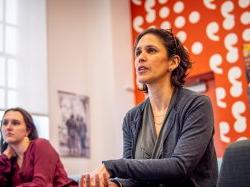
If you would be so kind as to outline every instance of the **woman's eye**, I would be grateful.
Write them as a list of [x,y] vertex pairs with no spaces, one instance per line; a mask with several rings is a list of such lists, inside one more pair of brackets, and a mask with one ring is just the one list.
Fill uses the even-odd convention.
[[141,54],[141,50],[137,50],[135,53],[136,58],[137,57]]
[[7,119],[6,121],[5,119],[2,123],[2,125],[6,126],[8,123]]
[[12,124],[15,125],[19,125],[21,123],[18,121],[12,121]]
[[3,120],[2,125],[7,126],[8,124],[9,123],[10,123],[15,126],[18,125],[22,124],[21,123],[21,122],[17,120],[13,120],[9,121],[7,120]]
[[147,51],[149,53],[155,53],[156,51],[156,49],[152,48],[148,48]]

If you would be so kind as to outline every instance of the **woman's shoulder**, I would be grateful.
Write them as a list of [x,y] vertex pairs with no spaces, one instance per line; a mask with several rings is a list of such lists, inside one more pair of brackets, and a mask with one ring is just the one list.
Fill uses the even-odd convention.
[[178,101],[179,100],[185,101],[184,100],[191,102],[189,101],[198,100],[196,99],[201,100],[210,100],[209,97],[201,93],[196,92],[186,88],[180,88],[179,91],[179,93],[177,97],[178,97]]
[[31,141],[30,150],[31,152],[35,152],[38,153],[42,151],[43,152],[47,152],[56,153],[56,151],[52,145],[49,141],[49,140],[42,138],[38,138],[36,139]]
[[51,146],[50,142],[49,141],[49,140],[42,138],[38,138],[33,140],[32,139],[32,144],[35,146]]
[[211,101],[209,97],[203,94],[190,90],[186,88],[181,88],[180,90],[179,88],[178,94],[176,99],[176,103],[175,105],[177,108],[182,110],[188,108],[190,109],[192,107],[203,106],[210,107],[211,103]]

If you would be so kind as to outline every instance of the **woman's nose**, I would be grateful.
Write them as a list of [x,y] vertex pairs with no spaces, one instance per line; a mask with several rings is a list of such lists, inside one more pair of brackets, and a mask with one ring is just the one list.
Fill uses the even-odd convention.
[[146,61],[146,56],[145,52],[141,52],[141,53],[138,58],[138,62],[140,63]]

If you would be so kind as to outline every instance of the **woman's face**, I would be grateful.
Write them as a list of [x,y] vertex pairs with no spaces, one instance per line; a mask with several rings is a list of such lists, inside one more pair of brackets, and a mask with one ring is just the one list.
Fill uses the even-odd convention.
[[10,111],[6,113],[3,118],[1,129],[4,141],[11,145],[15,145],[23,141],[24,139],[24,137],[28,136],[28,131],[22,115],[20,112],[16,111]]
[[151,84],[170,76],[169,69],[169,60],[167,56],[167,51],[160,38],[152,34],[145,34],[139,41],[136,47],[135,52],[135,67],[136,71],[137,79],[138,82],[144,84]]

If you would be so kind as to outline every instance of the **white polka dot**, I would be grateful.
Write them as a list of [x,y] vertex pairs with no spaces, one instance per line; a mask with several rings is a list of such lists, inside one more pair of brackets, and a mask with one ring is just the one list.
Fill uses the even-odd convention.
[[236,98],[242,95],[243,90],[242,85],[242,83],[241,82],[237,82],[236,84],[235,82],[233,86],[231,86],[230,91],[231,96],[235,97]]
[[210,9],[214,9],[212,10],[216,9],[216,4],[213,4],[214,2],[210,0],[203,0],[203,4],[204,4],[206,8]]
[[161,4],[165,4],[168,0],[159,0],[157,1]]
[[159,14],[161,18],[166,18],[169,14],[170,12],[168,8],[166,7],[162,7],[160,10]]
[[236,82],[235,81],[241,77],[242,73],[240,67],[236,66],[234,66],[230,68],[228,72],[228,80],[232,83]]
[[223,72],[223,70],[220,65],[222,64],[222,56],[219,54],[215,54],[211,56],[209,60],[210,69],[215,73],[220,74],[224,73]]
[[238,79],[241,77],[242,73],[240,67],[236,66],[234,66],[230,68],[228,72],[228,79],[230,83],[234,84],[237,80]]
[[199,21],[200,17],[200,13],[198,11],[194,11],[190,13],[189,17],[189,21],[194,24],[195,23],[197,23]]
[[222,87],[218,87],[215,89],[216,99],[217,105],[221,108],[225,108],[227,107],[227,103],[222,100],[224,100],[226,96],[226,92],[224,88]]
[[241,23],[245,25],[246,25],[250,24],[250,12],[245,12],[241,15],[240,19]]
[[182,31],[179,31],[176,35],[179,40],[183,43],[186,41],[187,36],[186,32]]
[[234,118],[237,119],[243,117],[240,115],[246,111],[246,107],[244,102],[242,101],[236,101],[232,106],[232,113]]
[[138,17],[134,18],[133,23],[133,28],[136,30],[134,31],[141,32],[143,31],[143,28],[141,27],[144,21],[142,16],[136,16]]
[[137,5],[141,5],[142,4],[141,0],[132,0],[133,4]]
[[229,33],[229,35],[228,33],[224,39],[224,44],[227,50],[230,52],[232,52],[230,51],[234,52],[236,51],[232,51],[238,48],[234,47],[236,43],[237,45],[238,39],[238,35],[237,37],[236,33]]
[[233,66],[235,67],[231,67],[228,72],[228,79],[231,84],[230,91],[231,96],[235,97],[239,97],[243,92],[242,83],[239,79],[240,78],[242,74],[241,69],[237,66]]
[[235,128],[236,132],[240,133],[244,132],[247,128],[246,119],[242,117],[243,118],[240,118],[236,121],[234,125],[234,130]]
[[241,133],[245,131],[247,127],[246,119],[247,118],[241,115],[246,111],[246,106],[244,102],[242,101],[239,101],[235,102],[232,106],[232,112],[233,116],[236,120],[234,124],[234,128],[237,132]]
[[223,24],[223,28],[226,30],[231,30],[235,25],[235,16],[233,15],[229,15],[225,20],[224,18]]
[[219,129],[220,139],[221,141],[226,143],[230,143],[231,141],[230,136],[229,138],[227,134],[230,132],[230,127],[228,123],[224,121],[223,121],[219,123]]
[[145,0],[145,8],[146,10],[153,9],[154,5],[155,7],[156,1],[154,0]]
[[219,39],[220,39],[218,35],[215,34],[219,31],[219,26],[217,22],[211,22],[207,25],[206,29],[206,33],[209,39],[213,41],[219,41]]
[[178,16],[175,20],[175,26],[178,28],[182,28],[185,24],[185,18],[182,16]]
[[203,48],[203,46],[201,42],[194,42],[192,46],[192,52],[195,54],[200,54],[202,52]]
[[232,10],[233,12],[234,6],[233,2],[229,1],[223,1],[223,4],[221,6],[221,13],[224,18],[226,18],[231,15]]
[[156,18],[156,11],[154,10],[150,10],[146,16],[146,20],[148,23],[152,23]]
[[246,7],[250,6],[250,0],[239,0],[239,6],[242,8],[248,8]]
[[166,21],[163,21],[161,24],[160,28],[163,29],[170,29],[171,27],[171,26],[170,22]]
[[229,63],[233,63],[237,62],[237,61],[239,58],[238,49],[236,48],[232,48],[234,49],[229,49],[231,50],[227,53],[226,58]]
[[179,1],[175,3],[173,8],[175,13],[181,13],[184,9],[184,3],[180,1]]
[[248,28],[243,31],[242,36],[243,40],[248,41],[246,42],[250,42],[250,28]]

